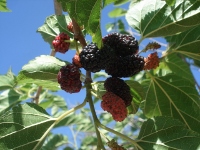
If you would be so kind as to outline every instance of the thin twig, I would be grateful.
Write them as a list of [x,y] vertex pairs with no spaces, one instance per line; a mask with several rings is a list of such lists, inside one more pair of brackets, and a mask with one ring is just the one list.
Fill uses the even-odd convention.
[[35,98],[34,96],[33,100],[35,103],[36,104],[40,103],[39,102],[39,97],[42,91],[42,86],[39,86],[36,93]]

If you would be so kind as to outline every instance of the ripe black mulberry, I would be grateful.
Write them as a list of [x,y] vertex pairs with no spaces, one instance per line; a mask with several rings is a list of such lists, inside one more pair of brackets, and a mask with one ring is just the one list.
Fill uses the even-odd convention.
[[113,58],[113,59],[109,61],[105,68],[105,72],[114,77],[130,77],[138,73],[143,70],[144,64],[144,58],[140,56],[136,55],[129,55],[125,57],[117,57],[117,56]]
[[122,79],[114,77],[110,77],[106,79],[104,83],[104,88],[105,86],[106,91],[111,92],[115,94],[124,100],[126,107],[130,105],[131,105],[132,97],[130,92],[130,88]]
[[62,89],[69,93],[78,93],[81,89],[82,85],[80,79],[80,71],[78,67],[72,64],[68,64],[68,65],[61,67],[61,68],[57,76],[58,83],[60,84],[61,89]]
[[134,55],[137,54],[139,49],[138,42],[135,37],[134,37],[130,35],[122,34],[114,32],[114,33],[109,34],[104,37],[103,38],[103,44],[106,45],[107,45],[114,49],[115,52],[117,56],[122,56],[122,57],[130,55]]

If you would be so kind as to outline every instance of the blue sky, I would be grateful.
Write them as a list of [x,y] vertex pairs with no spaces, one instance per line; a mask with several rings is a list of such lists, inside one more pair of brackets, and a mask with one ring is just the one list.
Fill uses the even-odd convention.
[[[38,33],[36,33],[37,28],[41,26],[44,22],[46,17],[54,14],[53,0],[49,1],[50,0],[37,0],[33,1],[29,0],[7,0],[7,6],[13,12],[5,13],[0,12],[1,23],[0,24],[0,44],[1,42],[0,52],[1,56],[0,61],[0,74],[6,74],[6,73],[10,67],[16,76],[22,68],[22,66],[26,64],[31,60],[38,56],[42,55],[46,55],[50,54],[50,48],[49,44],[43,41],[42,36]],[[85,95],[83,90],[77,97],[77,94],[70,94],[63,92],[65,91],[60,91],[59,94],[64,97],[69,104],[74,105],[82,100]],[[115,6],[111,5],[107,7],[102,11],[102,25],[101,23],[102,31],[102,35],[104,36],[107,34],[105,28],[106,23],[115,21],[113,19],[108,17],[107,13]],[[66,60],[71,62],[71,60],[75,52],[76,51],[68,51],[65,55],[57,53],[56,56],[61,59]],[[200,73],[198,69],[194,68],[194,74],[200,85],[200,79],[199,77]],[[124,5],[123,7],[128,8],[128,5]],[[62,132],[62,130],[58,130],[57,133]],[[165,40],[158,39],[163,42]]]

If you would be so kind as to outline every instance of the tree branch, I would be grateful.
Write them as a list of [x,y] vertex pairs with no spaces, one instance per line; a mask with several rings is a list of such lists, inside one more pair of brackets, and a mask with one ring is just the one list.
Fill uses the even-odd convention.
[[62,7],[60,3],[56,0],[54,0],[54,11],[56,15],[62,15]]

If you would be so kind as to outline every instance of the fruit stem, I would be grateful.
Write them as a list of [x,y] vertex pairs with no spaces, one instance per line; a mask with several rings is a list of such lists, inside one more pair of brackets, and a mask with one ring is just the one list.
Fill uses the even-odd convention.
[[84,102],[79,105],[73,108],[72,108],[64,113],[56,119],[56,124],[60,122],[60,121],[66,117],[71,113],[85,106],[88,99],[87,100],[87,96],[84,101],[82,101]]
[[140,38],[139,42],[138,40],[138,45],[140,45],[140,44],[143,40],[143,38]]
[[107,127],[102,124],[101,124],[99,120],[94,120],[97,122],[95,122],[97,126],[103,129],[113,133],[118,136],[122,138],[127,141],[128,141],[141,150],[143,150],[143,148],[137,144],[137,142],[130,138],[121,133],[118,132],[112,129]]
[[78,47],[77,40],[73,40],[75,41],[76,52],[79,56],[79,51]]
[[86,81],[86,99],[88,100],[92,115],[94,122],[95,129],[98,141],[97,146],[98,147],[100,147],[104,150],[105,150],[105,148],[102,141],[100,133],[97,127],[95,121],[96,123],[96,119],[97,120],[99,119],[97,118],[93,102],[92,97],[91,91],[92,87],[91,84],[91,78],[90,79],[90,80],[87,80],[88,79],[90,78],[87,76],[91,76],[91,72],[86,71],[86,79],[85,83]]
[[72,43],[76,40],[70,39],[72,40],[64,40],[64,42],[68,43]]

